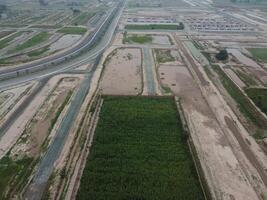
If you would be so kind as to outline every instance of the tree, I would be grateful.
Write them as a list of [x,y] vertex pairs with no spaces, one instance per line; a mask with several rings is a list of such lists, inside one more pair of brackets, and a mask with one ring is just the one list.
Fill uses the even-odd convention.
[[75,8],[71,8],[71,9],[73,13],[73,15],[77,15],[80,14],[81,11],[80,10]]
[[177,28],[183,30],[184,28],[184,24],[181,22],[179,22],[179,28]]
[[222,50],[218,53],[214,56],[219,60],[224,60],[228,59],[228,53],[225,49],[223,50]]

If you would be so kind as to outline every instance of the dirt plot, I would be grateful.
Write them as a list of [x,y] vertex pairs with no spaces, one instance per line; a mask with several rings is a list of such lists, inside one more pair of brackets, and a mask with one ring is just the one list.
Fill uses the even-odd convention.
[[55,42],[49,47],[49,52],[53,52],[64,49],[65,48],[69,47],[75,44],[81,37],[81,35],[67,34],[68,35],[64,35]]
[[106,60],[105,65],[104,74],[102,78],[100,86],[104,94],[132,95],[136,95],[141,93],[142,87],[142,69],[141,64],[142,66],[141,50],[137,48],[120,48],[114,50]]
[[168,66],[164,65],[159,67],[159,72],[162,83],[168,86],[173,92],[177,96],[181,97],[181,102],[188,124],[193,142],[198,154],[199,159],[201,164],[209,186],[211,189],[211,195],[216,199],[236,199],[245,200],[258,199],[257,195],[254,189],[250,184],[246,175],[246,171],[243,171],[243,167],[240,163],[231,147],[231,145],[217,121],[212,111],[203,97],[200,90],[191,76],[187,68],[182,66]]
[[11,127],[3,136],[0,141],[1,149],[0,170],[0,174],[3,178],[0,182],[0,198],[5,195],[5,199],[17,199],[18,194],[21,194],[40,158],[46,150],[51,138],[56,134],[53,134],[54,128],[64,115],[73,90],[80,82],[83,76],[70,75],[72,76],[60,75],[52,78],[40,92],[40,94],[35,97],[22,115],[22,119],[18,118],[15,122],[15,126]]
[[[48,81],[48,82],[44,87],[32,101],[28,107],[25,110],[18,118],[2,137],[0,141],[0,158],[2,158],[16,142],[22,134],[24,130],[27,125],[35,115],[38,110],[42,105],[54,89],[54,88],[57,84],[59,80],[65,77],[69,77],[68,76],[63,74],[54,77]],[[76,77],[84,77],[80,75]],[[72,75],[73,78],[76,75]]]
[[19,102],[22,102],[27,95],[28,94],[32,91],[30,90],[34,87],[33,85],[35,84],[31,83],[26,83],[28,84],[24,84],[10,88],[6,89],[7,90],[0,91],[0,125],[3,123],[16,108],[17,104],[19,104]]
[[67,77],[60,80],[58,84],[51,94],[49,95],[30,122],[28,124],[24,130],[23,134],[13,149],[12,148],[11,154],[13,157],[17,155],[24,157],[26,155],[29,157],[34,157],[39,155],[42,144],[45,149],[47,145],[43,145],[44,141],[48,136],[57,120],[61,112],[65,105],[68,101],[71,95],[73,90],[79,82],[78,78]]
[[171,64],[175,64],[180,65],[182,64],[181,59],[181,57],[178,51],[173,49],[154,49],[153,52],[155,53],[156,59],[158,63]]
[[1,39],[14,32],[15,31],[0,31],[0,39]]

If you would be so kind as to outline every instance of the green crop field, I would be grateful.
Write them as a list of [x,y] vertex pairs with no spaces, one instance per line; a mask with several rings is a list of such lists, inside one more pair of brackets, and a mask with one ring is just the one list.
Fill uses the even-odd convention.
[[82,27],[65,27],[59,30],[58,31],[58,32],[66,34],[75,34],[82,35],[86,33],[87,29]]
[[267,48],[251,48],[247,49],[249,50],[253,57],[257,59],[258,60],[265,62],[267,62]]
[[259,108],[259,109],[267,115],[267,89],[255,88],[249,88],[245,90],[247,94]]
[[50,36],[51,35],[47,32],[41,32],[39,33],[28,40],[22,44],[17,46],[15,49],[11,50],[11,52],[14,52],[22,50],[28,48],[32,47],[47,40]]
[[130,35],[124,34],[123,41],[123,43],[140,43],[138,44],[152,43],[153,38],[152,37],[151,35],[139,35],[135,34],[131,35],[130,33]]
[[204,198],[196,172],[186,141],[177,109],[174,100],[170,98],[128,97],[104,97],[104,101],[90,154],[87,160],[86,166],[82,176],[81,183],[76,200],[83,200],[87,199],[102,200],[106,199],[113,200],[165,200],[169,199],[200,200]]
[[184,29],[184,26],[181,22],[179,25],[173,24],[143,24],[145,25],[137,24],[129,24],[125,26],[125,29],[132,30],[152,30],[156,29],[160,30],[158,29],[165,30],[180,30]]

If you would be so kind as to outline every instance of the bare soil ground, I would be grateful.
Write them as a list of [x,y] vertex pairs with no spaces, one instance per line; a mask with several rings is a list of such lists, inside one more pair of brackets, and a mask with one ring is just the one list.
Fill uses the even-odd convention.
[[192,139],[197,150],[198,154],[200,160],[209,184],[212,194],[215,199],[232,199],[233,196],[236,199],[258,199],[254,190],[250,185],[243,170],[231,148],[231,145],[221,129],[221,128],[208,105],[202,95],[201,92],[186,67],[180,66],[160,66],[159,71],[162,83],[168,85],[175,95],[181,97],[182,105],[187,119]]
[[[67,75],[62,74],[51,78],[41,91],[36,96],[25,110],[23,114],[22,113],[14,123],[7,131],[3,136],[0,141],[0,158],[2,158],[7,152],[16,142],[20,137],[24,131],[28,123],[30,123],[33,118],[37,112],[41,108],[43,104],[52,92],[59,81],[60,80],[65,77],[70,77]],[[36,127],[37,139],[39,132],[41,127],[37,128]],[[40,123],[39,125],[45,126],[47,125]],[[36,119],[32,121],[36,123]],[[63,88],[66,87],[65,85]]]
[[[264,198],[265,194],[267,194],[266,187],[266,172],[264,172],[266,168],[267,162],[266,156],[263,151],[260,147],[250,135],[241,123],[236,115],[226,102],[223,96],[208,78],[203,68],[200,64],[195,61],[190,63],[188,66],[196,81],[200,83],[201,79],[204,78],[210,83],[206,85],[199,84],[202,94],[216,118],[221,128],[233,151],[243,171],[252,187],[256,193],[260,198]],[[252,154],[242,148],[244,139],[246,147]],[[198,69],[202,76],[202,78],[199,73],[196,73],[195,69]],[[253,158],[252,157],[256,158],[258,162],[252,162]],[[185,60],[190,59],[186,53]],[[234,131],[238,131],[239,134],[234,133]],[[229,123],[229,118],[233,123]],[[183,54],[185,49],[182,48]],[[233,124],[235,128],[233,128]]]
[[113,51],[111,57],[106,61],[105,66],[104,73],[103,77],[101,81],[101,87],[103,94],[124,95],[136,95],[140,93],[142,89],[142,66],[141,68],[142,63],[141,50],[137,48],[121,48]]
[[[26,155],[29,157],[35,157],[39,155],[42,146],[45,140],[48,136],[52,129],[57,119],[58,112],[60,107],[71,92],[75,88],[79,82],[79,78],[75,77],[68,77],[60,80],[58,84],[55,88],[40,107],[37,112],[31,120],[27,125],[23,132],[23,134],[20,139],[12,150],[12,156],[17,155],[22,156]],[[46,148],[45,144],[42,148]]]
[[0,124],[1,124],[3,120],[2,120],[8,112],[10,112],[14,109],[12,109],[16,104],[17,103],[23,99],[23,96],[27,94],[33,85],[32,83],[27,83],[29,84],[24,84],[2,91],[0,91]]
[[241,80],[240,79],[235,73],[232,69],[228,68],[223,69],[225,70],[225,71],[237,85],[242,88],[246,86],[246,84]]

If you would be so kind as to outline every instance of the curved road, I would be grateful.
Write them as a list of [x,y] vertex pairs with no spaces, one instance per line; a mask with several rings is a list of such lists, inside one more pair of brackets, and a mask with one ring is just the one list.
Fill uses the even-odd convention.
[[6,69],[0,71],[0,79],[5,79],[9,77],[14,78],[21,74],[24,74],[29,72],[36,71],[52,66],[54,66],[50,68],[54,68],[56,63],[59,63],[71,58],[79,54],[83,51],[89,48],[91,48],[96,44],[103,33],[107,27],[108,26],[110,27],[109,23],[116,14],[117,13],[119,8],[122,6],[122,2],[119,2],[116,7],[112,8],[112,9],[108,14],[106,18],[99,26],[95,31],[89,34],[84,38],[82,42],[81,42],[73,48],[63,52],[47,57],[41,59],[33,62],[24,64],[19,66]]
[[[87,64],[93,60],[107,48],[110,43],[112,39],[118,22],[122,11],[121,9],[114,18],[114,19],[109,26],[105,32],[105,33],[101,38],[101,39],[94,48],[91,49],[76,57],[69,60],[65,63],[61,63],[56,65],[45,67],[41,70],[37,69],[36,71],[33,70],[32,72],[27,74],[25,72],[23,75],[3,80],[0,81],[0,90],[12,86],[33,80],[39,79],[56,74],[61,73],[67,70],[75,68],[85,64]],[[0,80],[1,78],[1,70],[0,72]]]
[[[95,61],[93,66],[89,72],[85,74],[85,78],[77,92],[72,99],[69,107],[67,112],[64,117],[54,138],[49,146],[47,151],[41,160],[37,169],[36,173],[33,178],[30,185],[26,189],[24,196],[24,199],[29,200],[40,200],[45,189],[47,183],[52,172],[53,172],[54,164],[60,155],[65,143],[72,125],[75,120],[83,102],[90,88],[91,80],[94,73],[98,65],[100,59],[100,55],[98,55]],[[109,27],[110,27],[108,31],[102,39],[103,40],[99,44],[103,43],[104,46],[108,45],[111,40],[124,7],[123,5],[120,10],[118,10],[117,16],[115,16],[112,22]],[[102,52],[103,47],[92,54],[100,54],[96,52]]]

